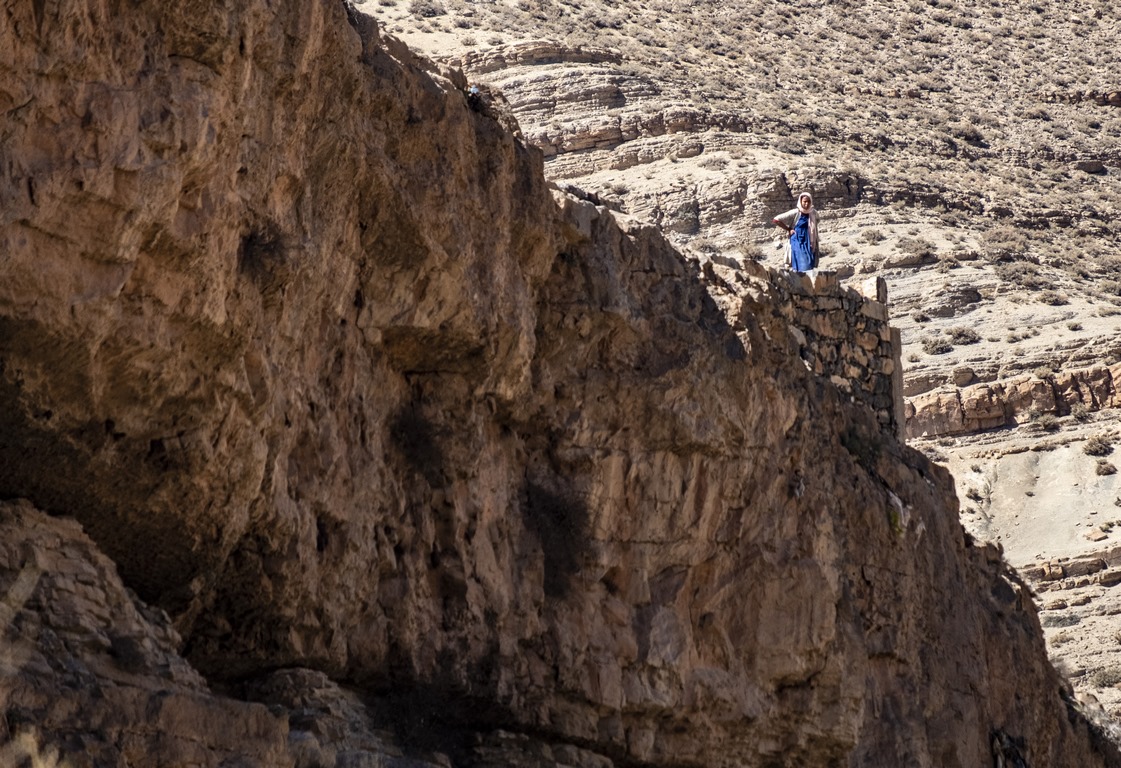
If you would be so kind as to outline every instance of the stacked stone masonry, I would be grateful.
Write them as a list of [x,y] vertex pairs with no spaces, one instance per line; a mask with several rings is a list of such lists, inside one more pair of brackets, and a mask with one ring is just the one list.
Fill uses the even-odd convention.
[[771,270],[754,262],[749,262],[742,268],[749,274],[749,283],[772,297],[789,324],[790,333],[798,345],[798,353],[809,371],[828,380],[855,400],[871,407],[884,430],[901,437],[905,425],[900,332],[889,324],[886,282],[880,276],[864,280],[856,289],[840,285],[837,273],[824,271],[808,274]]

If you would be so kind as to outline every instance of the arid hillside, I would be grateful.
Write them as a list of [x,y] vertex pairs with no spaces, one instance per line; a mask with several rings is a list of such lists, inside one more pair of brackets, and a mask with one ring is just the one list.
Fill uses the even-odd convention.
[[[991,2],[980,6],[943,0],[899,2],[565,2],[470,3],[458,0],[379,0],[361,6],[406,40],[433,56],[462,65],[470,79],[499,86],[531,141],[545,148],[550,178],[571,180],[638,216],[654,220],[691,247],[775,260],[766,224],[773,210],[791,206],[791,188],[812,188],[830,224],[823,229],[829,264],[837,270],[886,273],[911,352],[914,390],[945,381],[962,356],[941,352],[955,323],[1016,347],[1011,366],[1027,371],[1053,360],[1052,335],[1062,337],[1072,311],[1083,321],[1079,343],[1113,336],[1114,322],[1094,323],[1121,303],[1114,218],[1121,207],[1121,81],[1117,80],[1116,7],[1106,3]],[[949,308],[942,289],[965,283],[981,292],[980,300]],[[1056,330],[1045,340],[1007,340],[1014,331]],[[968,323],[953,317],[972,310]]]
[[[595,194],[605,203],[660,225],[674,242],[693,251],[778,265],[770,216],[790,207],[796,190],[811,189],[821,211],[825,266],[853,282],[878,274],[888,282],[893,323],[901,328],[910,440],[953,471],[964,501],[963,522],[976,536],[1002,545],[1011,561],[1031,574],[1052,557],[1102,557],[1117,544],[1120,490],[1108,452],[1120,437],[1121,364],[1121,80],[1116,36],[1121,12],[1106,2],[803,2],[464,2],[457,0],[379,0],[362,6],[410,44],[464,69],[471,81],[500,89],[527,138],[545,151],[547,176]],[[1094,622],[1094,648],[1081,652],[1069,641],[1054,647],[1078,686],[1121,715],[1121,691],[1101,681],[1121,680],[1121,625],[1109,618],[1121,607],[1110,589],[1099,588],[1091,602],[1054,622]]]

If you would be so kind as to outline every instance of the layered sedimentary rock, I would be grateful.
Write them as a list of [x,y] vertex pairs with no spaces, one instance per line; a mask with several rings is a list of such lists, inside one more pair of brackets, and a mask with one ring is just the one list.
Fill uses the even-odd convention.
[[906,431],[910,437],[929,437],[964,434],[1024,423],[1043,414],[1067,415],[1078,409],[1085,413],[1121,406],[1115,382],[1121,374],[1121,365],[1106,366],[1098,365],[1087,368],[1079,368],[1045,376],[1030,374],[960,387],[947,386],[912,397],[906,403]]
[[[7,642],[43,661],[4,668],[8,737],[32,735],[40,752],[78,754],[84,738],[102,759],[258,765],[349,765],[440,744],[438,763],[557,765],[974,765],[1024,754],[1034,766],[1117,765],[1116,756],[1074,712],[1045,656],[1030,595],[993,549],[974,546],[960,529],[949,475],[898,443],[869,405],[806,367],[787,310],[743,271],[704,270],[675,252],[655,229],[546,187],[539,154],[523,146],[455,74],[424,64],[340,2],[191,2],[118,7],[76,0],[0,13],[0,102],[7,155],[0,171],[0,496],[28,500],[2,509],[6,541],[30,542],[4,554]],[[196,708],[196,716],[165,725],[194,751],[130,734],[156,694]],[[118,699],[67,693],[65,712],[49,706],[70,657]],[[46,609],[54,593],[73,606],[73,644],[53,644],[68,620]],[[78,574],[70,581],[23,577],[28,564]],[[254,739],[231,746],[222,735],[246,723]],[[377,729],[394,725],[396,746],[383,745]],[[211,693],[177,652],[225,694]],[[48,714],[52,727],[17,728]],[[32,506],[82,525],[46,520]]]

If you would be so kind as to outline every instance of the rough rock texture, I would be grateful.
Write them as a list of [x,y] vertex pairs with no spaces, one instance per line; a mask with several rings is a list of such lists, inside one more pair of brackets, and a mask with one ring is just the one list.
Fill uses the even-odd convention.
[[[261,719],[251,764],[349,764],[384,707],[406,746],[441,740],[491,751],[492,764],[554,765],[976,765],[1022,752],[1033,766],[1119,765],[1073,708],[1046,657],[1029,594],[992,547],[975,547],[961,531],[949,475],[899,444],[868,407],[804,367],[784,306],[746,289],[751,276],[700,271],[651,228],[545,186],[540,161],[452,76],[436,74],[340,2],[191,2],[120,7],[70,0],[0,12],[0,103],[7,156],[0,170],[0,493],[76,519],[143,600],[171,614],[185,657],[216,685],[275,705],[293,729],[303,702],[319,701],[313,743],[292,739],[282,720]],[[100,734],[103,701],[77,697],[63,729],[43,731],[43,749],[79,753],[73,742]],[[260,717],[262,710],[215,696],[193,723]],[[159,634],[111,611],[83,631],[146,638]],[[141,670],[178,669],[166,627],[158,650],[140,654]],[[62,557],[79,569],[109,567],[89,545],[66,544]],[[228,760],[219,727],[189,760],[211,766]],[[5,506],[2,519],[19,531],[47,526],[23,507]],[[27,705],[22,673],[4,675],[8,711]],[[25,635],[48,658],[66,658],[40,635]],[[146,742],[153,762],[187,760]],[[359,688],[367,700],[333,688],[333,679]],[[183,697],[202,685],[186,671]]]
[[[428,714],[414,704],[395,715],[331,681],[322,672],[297,668],[280,670],[237,686],[250,703],[213,692],[176,650],[181,641],[163,612],[146,607],[122,584],[112,564],[73,520],[48,517],[25,502],[0,503],[0,625],[4,642],[0,663],[0,765],[11,766],[222,765],[304,768],[382,766],[386,768],[447,768],[449,756],[438,750],[456,742],[447,738],[408,739],[424,729],[414,721]],[[552,753],[550,746],[538,740],[499,731],[477,734],[468,753],[473,766],[537,765],[530,757]],[[560,750],[557,762],[577,766],[609,766],[609,760],[571,746]]]
[[0,765],[55,765],[61,756],[64,766],[214,764],[223,761],[250,760],[263,765],[284,765],[287,725],[261,705],[213,697],[202,678],[174,651],[179,641],[165,614],[141,605],[122,585],[113,565],[82,532],[74,521],[49,518],[25,503],[0,505],[0,629],[2,640],[0,700]]
[[700,260],[705,275],[728,291],[748,294],[756,301],[780,307],[806,369],[825,379],[871,409],[884,429],[896,435],[902,435],[905,410],[899,336],[889,323],[886,286],[882,278],[872,278],[859,285],[859,290],[840,286],[835,272],[815,271],[812,275],[770,270],[756,263],[718,257],[710,259],[702,256]]
[[906,430],[909,437],[929,437],[963,434],[1019,424],[1043,414],[1066,415],[1079,408],[1084,413],[1121,407],[1115,382],[1121,374],[1121,363],[1110,366],[1098,365],[1087,368],[1069,369],[1053,375],[1021,375],[998,381],[974,384],[962,387],[944,387],[909,398],[906,404]]

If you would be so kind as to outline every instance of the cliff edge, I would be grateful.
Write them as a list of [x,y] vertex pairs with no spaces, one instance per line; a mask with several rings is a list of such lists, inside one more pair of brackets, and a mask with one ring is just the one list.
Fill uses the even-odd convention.
[[540,155],[514,137],[500,104],[379,34],[375,21],[334,0],[107,4],[73,0],[15,5],[0,13],[0,471],[0,586],[4,586],[0,756],[86,764],[746,766],[843,765],[975,766],[998,760],[1053,767],[1121,764],[1114,749],[1075,710],[1047,659],[1030,593],[993,548],[975,546],[961,530],[950,475],[898,442],[874,407],[814,370],[805,332],[792,325],[783,276],[680,255],[655,230],[545,184]]

